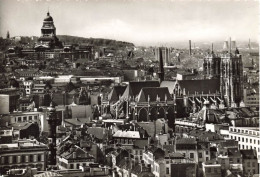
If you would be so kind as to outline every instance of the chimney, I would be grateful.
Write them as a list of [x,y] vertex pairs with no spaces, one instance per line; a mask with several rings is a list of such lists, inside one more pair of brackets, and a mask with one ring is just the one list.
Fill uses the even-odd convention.
[[158,74],[160,82],[162,82],[164,79],[164,66],[163,61],[162,48],[160,47],[158,48],[159,58],[159,69]]
[[73,154],[73,159],[76,159],[76,152],[71,153]]
[[192,54],[191,51],[192,53],[191,46],[191,40],[189,40],[189,54],[190,58]]

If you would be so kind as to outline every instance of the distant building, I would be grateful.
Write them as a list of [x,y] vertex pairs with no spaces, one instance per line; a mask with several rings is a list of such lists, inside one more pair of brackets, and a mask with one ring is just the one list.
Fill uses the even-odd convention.
[[56,28],[54,25],[53,18],[51,17],[49,11],[46,18],[44,18],[43,25],[41,29],[41,36],[38,40],[38,42],[35,47],[36,50],[44,51],[49,50],[49,51],[55,48],[56,47],[62,47],[62,45],[58,38],[56,36]]
[[12,168],[21,168],[32,167],[42,171],[46,169],[46,165],[47,159],[46,160],[47,155],[47,151],[48,147],[45,145],[36,141],[37,140],[19,140],[10,144],[0,144],[0,158],[1,156],[0,166],[1,174]]

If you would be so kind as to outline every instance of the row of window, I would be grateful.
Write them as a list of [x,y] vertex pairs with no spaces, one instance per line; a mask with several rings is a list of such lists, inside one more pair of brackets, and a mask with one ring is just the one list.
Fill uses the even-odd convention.
[[242,130],[234,128],[230,128],[230,131],[235,132],[248,134],[252,135],[256,135],[259,136],[259,132],[252,131],[248,130],[243,130],[242,128]]
[[[39,162],[43,161],[42,155],[40,154],[36,155],[29,155],[13,156],[2,156],[1,159],[1,164],[15,164],[19,163],[32,162]],[[19,158],[20,156],[20,161],[18,160]]]
[[[32,121],[33,120],[33,116],[27,116],[29,117],[23,116],[25,117],[15,117],[15,122],[21,122]],[[34,116],[34,120],[37,120],[37,116]]]
[[206,172],[209,173],[215,173],[216,174],[221,172],[220,169],[221,168],[206,168]]
[[[249,143],[252,143],[256,145],[257,141],[259,146],[260,144],[260,140],[256,141],[258,140],[254,139],[247,138],[241,137],[243,138],[235,136],[234,135],[234,139],[238,141]],[[233,137],[231,134],[230,138],[233,139]]]

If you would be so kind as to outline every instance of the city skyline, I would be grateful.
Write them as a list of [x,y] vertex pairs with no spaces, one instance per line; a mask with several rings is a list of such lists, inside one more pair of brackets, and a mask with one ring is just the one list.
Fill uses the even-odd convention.
[[98,1],[26,1],[22,0],[18,1],[14,1],[0,0],[0,15],[1,19],[0,24],[0,36],[5,37],[8,30],[11,36],[40,36],[40,28],[48,10],[53,18],[57,31],[57,35],[67,35],[91,38],[104,38],[125,41],[140,45],[147,44],[169,43],[188,40],[201,41],[221,41],[225,40],[230,36],[235,40],[242,41],[246,41],[250,38],[252,42],[258,42],[258,16],[258,1],[252,1],[191,1],[127,1],[113,0],[108,2],[104,0]]

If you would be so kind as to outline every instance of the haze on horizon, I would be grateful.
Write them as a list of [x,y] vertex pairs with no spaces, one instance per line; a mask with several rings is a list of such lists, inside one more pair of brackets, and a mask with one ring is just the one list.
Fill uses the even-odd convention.
[[233,0],[221,1],[213,0],[209,1],[203,0],[202,2],[196,0],[192,1],[168,0],[161,1],[151,0],[92,0],[69,0],[0,0],[0,36],[5,37],[8,30],[11,36],[40,36],[40,30],[49,7],[50,15],[53,17],[57,35],[67,35],[85,37],[114,39],[123,41],[132,42],[137,45],[145,45],[192,40],[197,41],[225,41],[229,36],[239,41],[248,41],[249,37],[254,42],[258,42],[259,20],[258,7],[259,9],[259,1],[237,1]]

